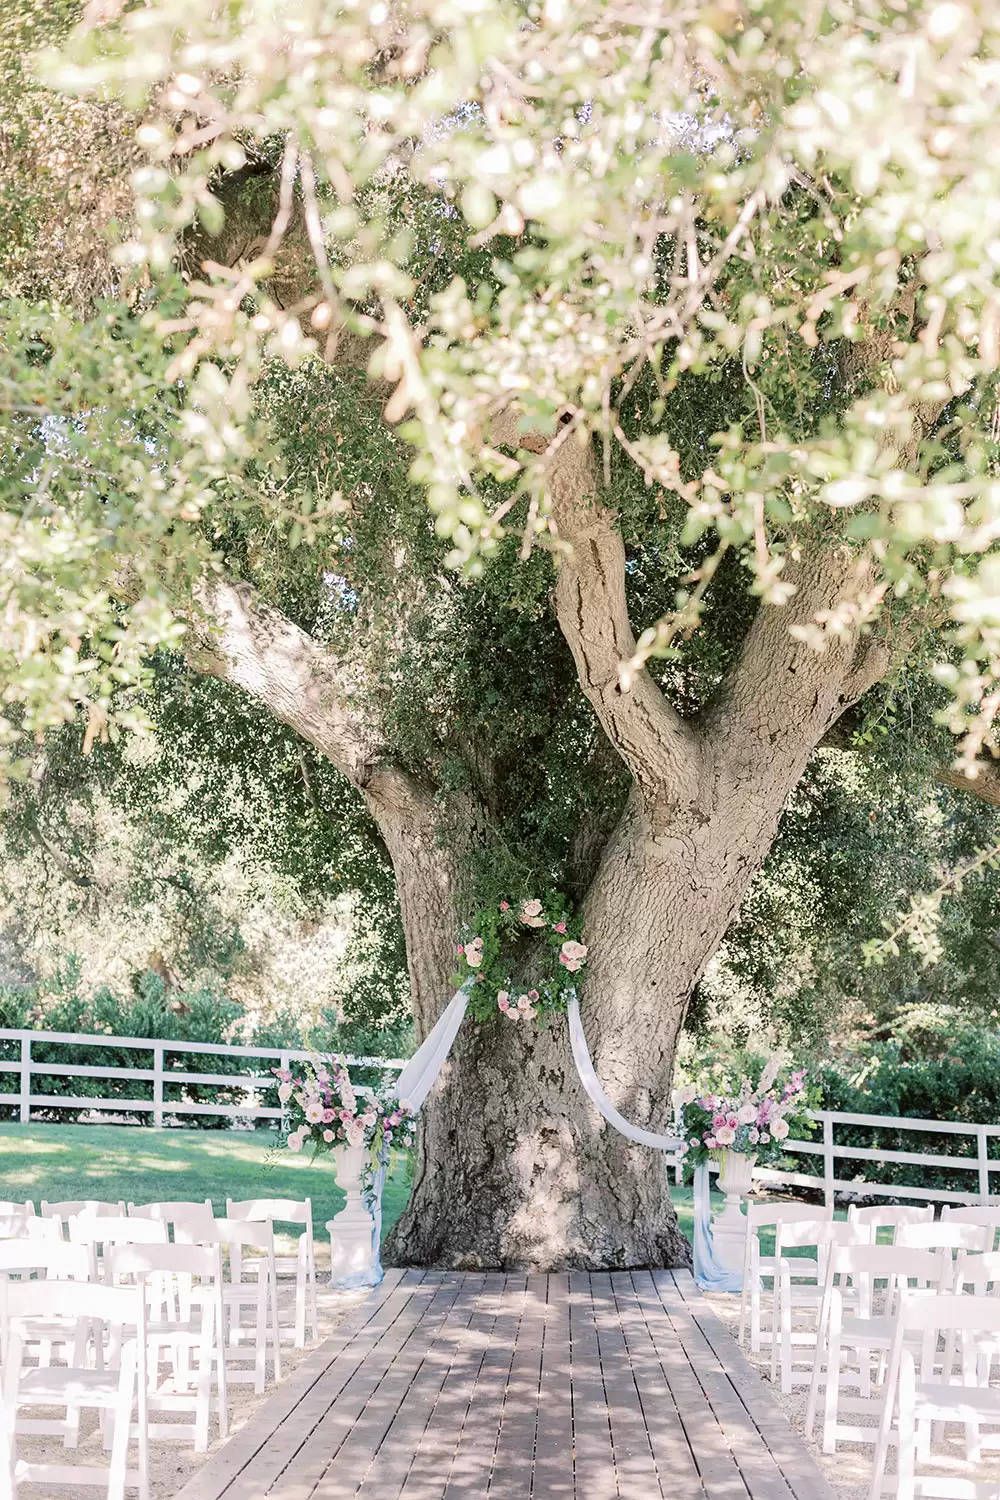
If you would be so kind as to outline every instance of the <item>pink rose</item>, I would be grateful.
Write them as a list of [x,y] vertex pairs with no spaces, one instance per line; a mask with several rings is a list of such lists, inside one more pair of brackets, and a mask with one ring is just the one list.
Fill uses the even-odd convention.
[[331,1108],[329,1108],[323,1111],[322,1123],[325,1125],[330,1125],[337,1119],[336,1111]]
[[553,930],[561,935],[565,935],[567,930],[566,921],[561,921],[553,924]]
[[527,994],[519,996],[517,1002],[517,1007],[519,1011],[524,1012],[531,1008],[531,1003]]
[[330,1144],[335,1140],[335,1135],[334,1131],[330,1129],[323,1130],[323,1139],[325,1143]]
[[727,1122],[725,1114],[716,1114],[713,1119],[713,1126],[716,1128],[722,1128]]
[[724,1147],[731,1145],[735,1139],[735,1130],[727,1124],[715,1131],[717,1146]]
[[584,944],[568,939],[562,945],[559,956],[559,960],[569,972],[575,972],[580,969],[585,961],[588,950]]
[[499,991],[497,998],[498,1008],[503,1012],[508,1012],[510,1008],[509,992],[505,991]]
[[510,910],[510,904],[506,900],[502,900],[499,909],[501,913],[505,913]]
[[542,903],[537,898],[523,902],[520,911],[520,919],[523,924],[533,928],[545,927],[545,920],[542,914]]

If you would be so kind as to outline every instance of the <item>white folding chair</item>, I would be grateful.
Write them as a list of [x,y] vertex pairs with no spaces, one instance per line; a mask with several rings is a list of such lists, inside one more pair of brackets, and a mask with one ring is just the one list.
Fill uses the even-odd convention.
[[[881,1409],[881,1394],[873,1394],[871,1354],[887,1355],[894,1335],[894,1314],[902,1288],[912,1281],[919,1287],[950,1288],[951,1262],[947,1250],[911,1250],[899,1245],[836,1245],[829,1254],[806,1417],[806,1434],[811,1438],[817,1413],[820,1387],[824,1386],[822,1452],[833,1455],[838,1441],[873,1442],[877,1437],[877,1427],[841,1422],[840,1411],[878,1416]],[[844,1315],[845,1288],[853,1287],[856,1312]],[[842,1396],[843,1389],[858,1391],[856,1396]],[[879,1307],[879,1282],[885,1282]],[[855,1357],[853,1363],[844,1357],[850,1351]]]
[[296,1254],[292,1256],[276,1255],[275,1264],[277,1276],[295,1275],[295,1313],[293,1330],[288,1330],[296,1348],[305,1347],[307,1322],[314,1340],[318,1335],[315,1254],[311,1198],[302,1200],[262,1199],[235,1201],[227,1199],[227,1218],[234,1221],[268,1222],[274,1224],[302,1226],[297,1238]]
[[[223,1286],[223,1301],[227,1317],[226,1344],[229,1383],[253,1382],[256,1394],[265,1389],[268,1346],[272,1349],[274,1380],[281,1380],[281,1345],[277,1309],[277,1292],[273,1227],[269,1223],[223,1219],[214,1219],[210,1229],[196,1219],[187,1225],[179,1219],[174,1223],[177,1242],[219,1245],[228,1255],[228,1275]],[[244,1329],[240,1316],[245,1307],[253,1308],[253,1327]],[[253,1335],[253,1350],[242,1343],[244,1332]]]
[[[897,1315],[869,1495],[869,1500],[882,1500],[888,1451],[896,1427],[897,1456],[896,1500],[915,1500],[918,1459],[928,1456],[932,1423],[960,1424],[966,1430],[967,1444],[977,1441],[982,1424],[1000,1425],[1000,1390],[977,1385],[977,1346],[984,1337],[995,1342],[1000,1335],[1000,1298],[912,1292],[903,1294]],[[961,1371],[937,1371],[940,1336],[957,1338],[962,1351]],[[938,1496],[967,1496],[977,1491],[966,1480],[934,1477],[932,1492]]]
[[802,1222],[814,1222],[818,1219],[832,1220],[833,1209],[797,1203],[761,1203],[750,1201],[747,1206],[747,1227],[745,1245],[743,1285],[741,1295],[738,1338],[744,1343],[748,1311],[750,1323],[750,1347],[752,1352],[759,1353],[764,1340],[773,1342],[775,1327],[763,1328],[761,1319],[763,1286],[762,1278],[770,1279],[771,1307],[774,1311],[774,1277],[776,1273],[776,1256],[762,1256],[760,1236],[763,1230],[773,1229],[776,1235],[778,1225]]
[[993,1238],[987,1249],[994,1250],[1000,1248],[1000,1206],[992,1205],[969,1205],[965,1206],[945,1205],[940,1213],[942,1222],[978,1224],[993,1229]]
[[[7,1359],[9,1328],[8,1288],[10,1284],[32,1279],[65,1279],[86,1281],[89,1275],[90,1259],[86,1246],[24,1238],[0,1241],[0,1365]],[[75,1321],[66,1326],[50,1321],[44,1334],[38,1337],[38,1364],[50,1364],[54,1345],[74,1344],[77,1332]],[[78,1426],[78,1411],[74,1422],[68,1413],[64,1430],[67,1446],[72,1446]]]
[[[776,1232],[772,1327],[775,1331],[772,1341],[771,1381],[778,1379],[779,1366],[782,1393],[790,1393],[794,1384],[808,1384],[812,1379],[813,1353],[816,1341],[828,1255],[832,1246],[870,1243],[870,1230],[865,1226],[820,1217],[798,1222],[779,1223]],[[798,1349],[808,1350],[808,1365],[797,1365],[795,1354]],[[804,1257],[791,1255],[786,1252],[800,1248],[814,1249],[815,1255]]]
[[[193,1423],[150,1422],[149,1433],[153,1439],[193,1442],[195,1453],[207,1451],[212,1404],[213,1365],[216,1371],[217,1409],[220,1439],[228,1434],[228,1397],[224,1337],[223,1285],[220,1248],[170,1243],[155,1245],[121,1245],[110,1248],[108,1259],[112,1285],[136,1284],[142,1287],[146,1296],[150,1412],[193,1412]],[[160,1382],[162,1350],[169,1350],[172,1389]],[[168,1309],[166,1318],[159,1317],[160,1308]]]
[[102,1200],[69,1200],[51,1203],[42,1199],[40,1206],[40,1214],[42,1218],[59,1220],[61,1237],[68,1238],[68,1223],[71,1218],[84,1214],[93,1217],[125,1217],[125,1206],[123,1201],[109,1202]]
[[[140,1289],[50,1280],[8,1285],[9,1346],[3,1374],[3,1422],[0,1426],[0,1500],[14,1500],[20,1483],[104,1485],[108,1500],[123,1500],[126,1487],[137,1488],[140,1500],[149,1500],[148,1419],[146,1405],[146,1339],[144,1298]],[[54,1407],[92,1407],[111,1420],[111,1452],[108,1467],[73,1465],[17,1458],[17,1434],[25,1429],[17,1416],[24,1409]],[[54,1317],[64,1324],[73,1321],[107,1353],[103,1369],[76,1365],[26,1366],[23,1353]],[[138,1464],[133,1471],[128,1469],[128,1451],[135,1411],[137,1418]],[[137,1330],[135,1338],[124,1335],[129,1328]]]
[[872,1243],[878,1243],[878,1230],[888,1229],[892,1231],[891,1243],[895,1242],[900,1226],[921,1223],[932,1222],[934,1217],[934,1205],[880,1204],[860,1207],[852,1203],[848,1209],[848,1222],[866,1225],[872,1230]]

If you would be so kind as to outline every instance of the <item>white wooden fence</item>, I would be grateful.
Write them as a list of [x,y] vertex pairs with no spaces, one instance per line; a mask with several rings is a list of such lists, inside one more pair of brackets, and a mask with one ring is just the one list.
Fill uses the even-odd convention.
[[[281,1119],[280,1106],[261,1102],[261,1096],[276,1089],[277,1081],[269,1067],[287,1068],[314,1055],[302,1050],[0,1028],[0,1041],[18,1045],[19,1058],[0,1061],[0,1073],[18,1075],[18,1090],[0,1093],[0,1104],[16,1107],[21,1123],[30,1123],[33,1108],[120,1113],[149,1112],[154,1126],[166,1126],[180,1116],[220,1116],[249,1121]],[[783,1144],[787,1157],[822,1157],[822,1173],[760,1168],[754,1178],[760,1184],[822,1191],[828,1204],[836,1197],[887,1197],[974,1204],[1000,1201],[1000,1191],[991,1193],[991,1177],[1000,1178],[1000,1157],[989,1157],[989,1141],[1000,1136],[1000,1126],[829,1111],[814,1114],[821,1131],[813,1140],[788,1140]],[[838,1125],[949,1136],[973,1144],[970,1152],[908,1151],[841,1144],[835,1137]],[[147,1098],[108,1098],[34,1092],[34,1075],[138,1080],[150,1084]],[[152,1068],[86,1065],[40,1060],[31,1052],[35,1043],[131,1050],[151,1054]],[[850,1165],[889,1163],[970,1173],[968,1191],[879,1181],[878,1172],[851,1171]],[[247,1059],[246,1071],[227,1073],[192,1071],[170,1062],[172,1055]],[[241,1103],[195,1102],[183,1094],[191,1088],[243,1089],[247,1098]],[[348,1065],[399,1071],[405,1061],[375,1057],[349,1057]]]
[[[268,1060],[271,1067],[289,1068],[292,1062],[306,1060],[316,1054],[295,1049],[199,1043],[186,1041],[0,1028],[0,1042],[18,1043],[21,1054],[17,1060],[0,1060],[0,1073],[19,1075],[19,1091],[0,1093],[0,1104],[17,1105],[20,1122],[30,1123],[32,1108],[86,1110],[117,1113],[150,1112],[154,1126],[168,1125],[175,1116],[207,1115],[256,1120],[281,1119],[281,1107],[259,1103],[259,1095],[278,1086],[272,1072],[254,1072],[249,1059]],[[149,1082],[149,1098],[108,1098],[38,1093],[33,1090],[33,1076],[122,1079]],[[85,1065],[40,1060],[31,1053],[35,1043],[134,1050],[152,1054],[152,1068]],[[165,1089],[178,1086],[244,1088],[247,1098],[241,1104],[201,1103],[167,1096]],[[171,1054],[248,1059],[247,1071],[229,1073],[191,1072],[170,1064]],[[369,1066],[398,1071],[405,1065],[403,1060],[366,1057],[347,1057],[348,1066]]]
[[[828,1206],[837,1197],[887,1197],[962,1204],[1000,1203],[1000,1194],[991,1194],[990,1175],[1000,1177],[1000,1158],[988,1155],[988,1142],[1000,1136],[1000,1125],[974,1124],[834,1111],[817,1111],[813,1116],[822,1129],[814,1140],[786,1140],[782,1146],[787,1155],[822,1157],[822,1178],[809,1173],[760,1168],[755,1173],[755,1181],[765,1184],[822,1189]],[[836,1140],[837,1125],[951,1136],[973,1142],[973,1151],[964,1154],[845,1145]],[[930,1173],[937,1169],[970,1173],[968,1191],[880,1182],[877,1173],[847,1175],[850,1169],[838,1168],[838,1162],[887,1163],[917,1166]]]

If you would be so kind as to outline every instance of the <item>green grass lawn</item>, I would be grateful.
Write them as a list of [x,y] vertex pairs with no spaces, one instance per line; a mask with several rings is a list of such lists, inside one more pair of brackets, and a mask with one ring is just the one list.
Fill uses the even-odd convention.
[[[317,1238],[327,1239],[326,1221],[343,1206],[344,1195],[334,1186],[332,1161],[322,1157],[316,1163],[276,1147],[277,1137],[265,1132],[232,1132],[89,1125],[19,1124],[0,1122],[0,1199],[60,1201],[93,1198],[141,1202],[211,1198],[216,1213],[224,1213],[227,1196],[236,1200],[257,1197],[311,1197]],[[383,1230],[387,1231],[401,1214],[411,1192],[409,1162],[400,1155],[387,1182],[383,1202]],[[692,1191],[688,1186],[670,1189],[681,1229],[690,1241],[693,1235]],[[771,1253],[765,1235],[764,1253]]]
[[[227,1197],[238,1200],[256,1197],[311,1197],[316,1237],[327,1239],[326,1221],[344,1205],[344,1194],[335,1186],[332,1160],[321,1157],[316,1163],[275,1146],[278,1138],[269,1132],[233,1132],[90,1125],[33,1124],[29,1127],[3,1121],[0,1125],[0,1199],[64,1201],[91,1198],[143,1202],[211,1198],[216,1214],[224,1214]],[[409,1161],[400,1155],[385,1187],[382,1222],[387,1230],[402,1213],[410,1193]]]

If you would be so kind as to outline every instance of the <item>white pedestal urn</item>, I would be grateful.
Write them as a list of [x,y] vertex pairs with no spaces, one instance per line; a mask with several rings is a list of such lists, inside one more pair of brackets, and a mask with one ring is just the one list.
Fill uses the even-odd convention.
[[712,1224],[713,1245],[716,1258],[729,1272],[742,1278],[744,1266],[747,1220],[742,1210],[742,1198],[750,1191],[756,1155],[723,1149],[721,1153],[719,1184],[725,1196],[725,1204],[713,1215]]
[[327,1223],[331,1249],[331,1286],[338,1289],[351,1289],[374,1285],[381,1279],[381,1271],[375,1251],[375,1221],[361,1196],[361,1179],[366,1157],[366,1146],[339,1145],[333,1152],[336,1184],[346,1193],[346,1206]]

